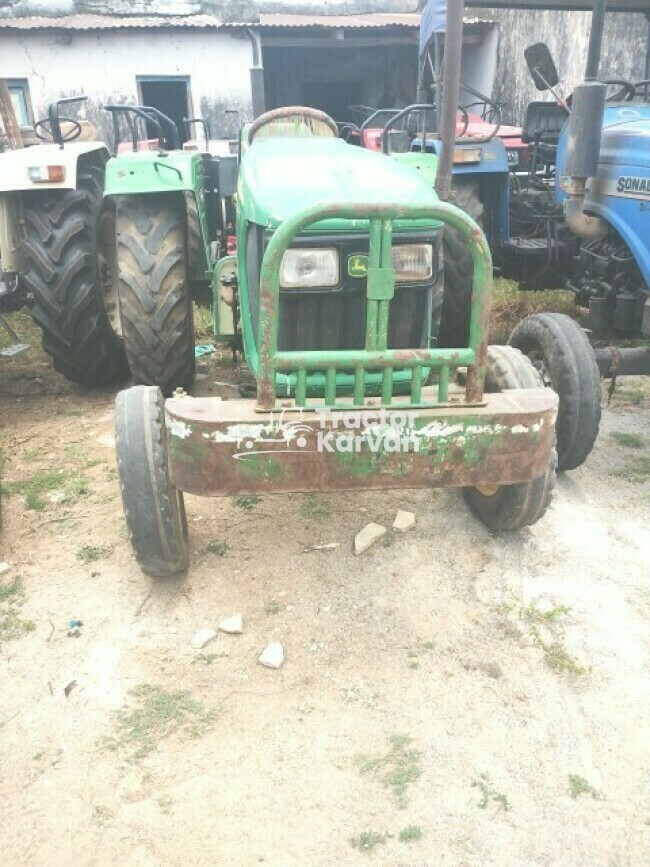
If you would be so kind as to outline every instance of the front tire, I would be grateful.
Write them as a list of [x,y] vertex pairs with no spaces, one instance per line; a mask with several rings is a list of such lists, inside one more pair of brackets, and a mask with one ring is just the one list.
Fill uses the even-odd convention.
[[43,349],[52,357],[54,367],[68,379],[89,386],[102,386],[127,378],[128,371],[123,344],[111,312],[115,304],[117,275],[109,269],[114,256],[114,215],[110,205],[103,202],[104,167],[79,165],[76,190],[27,191],[23,196],[24,237],[22,249],[26,262],[24,282],[34,299],[31,314],[41,329]]
[[546,385],[550,386],[559,395],[559,406],[556,427],[558,459],[558,470],[563,471],[574,469],[584,462],[592,450],[598,434],[601,412],[601,394],[600,375],[593,351],[586,334],[575,321],[565,314],[551,313],[529,315],[517,325],[508,342],[525,354],[539,371]]
[[188,531],[182,492],[169,483],[163,395],[158,387],[135,386],[118,393],[116,400],[116,453],[123,505],[127,526],[136,558],[143,571],[155,577],[167,577],[186,570],[188,563]]
[[[555,483],[557,457],[554,448],[545,474],[529,482],[507,485],[498,485],[482,488],[466,488],[463,492],[470,510],[493,532],[514,531],[533,524],[543,516],[550,504]],[[541,378],[531,363],[522,353],[510,346],[491,346],[488,351],[485,391],[492,394],[507,389],[544,387]]]
[[[454,348],[468,345],[473,275],[473,260],[467,244],[456,230],[445,225],[443,238],[444,286],[443,299],[437,345],[444,348]],[[454,182],[453,191],[454,195],[453,203],[465,212],[481,226],[484,207],[479,196],[479,184],[475,179]]]
[[193,311],[188,282],[185,221],[182,201],[172,194],[122,196],[118,200],[117,213],[119,288],[122,328],[126,352],[133,379],[136,383],[159,386],[166,395],[178,387],[188,389],[193,380],[195,369]]

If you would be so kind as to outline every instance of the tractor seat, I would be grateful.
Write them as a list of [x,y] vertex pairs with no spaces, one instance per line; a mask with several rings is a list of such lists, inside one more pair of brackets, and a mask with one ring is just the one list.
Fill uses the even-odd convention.
[[522,131],[522,140],[528,144],[537,140],[546,144],[553,145],[557,144],[561,132],[568,119],[568,113],[563,107],[554,102],[540,101],[530,103],[527,108],[526,115]]

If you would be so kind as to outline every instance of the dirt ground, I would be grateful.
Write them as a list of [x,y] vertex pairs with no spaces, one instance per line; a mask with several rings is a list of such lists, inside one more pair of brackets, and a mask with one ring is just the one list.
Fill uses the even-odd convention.
[[[142,574],[130,554],[116,478],[113,447],[113,391],[87,392],[62,380],[37,349],[13,361],[0,360],[0,429],[4,455],[0,593],[0,859],[3,865],[268,865],[274,867],[493,865],[647,865],[650,861],[650,588],[650,382],[624,379],[604,414],[601,435],[589,463],[558,481],[554,503],[541,523],[518,534],[492,538],[453,491],[321,496],[265,496],[258,502],[188,498],[192,567],[184,579],[156,582]],[[416,512],[417,526],[356,558],[351,551],[354,534],[371,519],[390,526],[398,507]],[[201,362],[200,392],[233,395],[231,387],[213,384],[237,379],[227,359],[212,357]],[[220,634],[200,652],[190,646],[196,631],[240,611],[246,621],[243,635]],[[258,665],[258,656],[269,641],[282,641],[287,661],[277,672]],[[334,541],[340,548],[313,550]]]

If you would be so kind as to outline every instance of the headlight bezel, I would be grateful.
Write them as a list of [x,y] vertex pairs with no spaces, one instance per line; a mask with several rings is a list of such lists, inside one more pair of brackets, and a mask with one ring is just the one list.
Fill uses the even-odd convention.
[[[280,288],[285,291],[317,290],[322,289],[331,290],[340,285],[340,251],[335,245],[321,246],[308,246],[298,245],[290,247],[285,251],[280,268],[279,279]],[[307,281],[298,278],[290,280],[287,273],[295,264],[290,260],[313,255],[324,255],[326,253],[330,258],[330,262],[323,267],[320,273],[316,272],[316,276]],[[330,276],[325,279],[320,279],[324,272]]]
[[[411,242],[407,243],[393,243],[392,250],[392,266],[395,272],[395,283],[401,285],[405,284],[412,285],[427,284],[433,281],[434,277],[434,246],[433,242],[420,242],[418,243]],[[400,273],[395,261],[396,255],[404,254],[408,249],[413,250],[418,249],[425,252],[426,268],[422,275],[415,276],[411,273]]]

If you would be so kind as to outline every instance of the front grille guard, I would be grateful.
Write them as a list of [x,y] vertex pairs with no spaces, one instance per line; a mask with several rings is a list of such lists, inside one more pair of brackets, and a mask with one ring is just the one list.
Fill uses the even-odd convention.
[[[325,374],[324,405],[330,408],[362,407],[368,391],[365,371],[381,371],[381,405],[390,406],[393,400],[393,374],[395,370],[411,370],[410,406],[434,406],[447,402],[450,372],[459,367],[468,367],[464,402],[469,405],[481,403],[483,398],[492,280],[492,259],[486,239],[478,225],[460,209],[447,203],[437,203],[427,207],[389,204],[330,204],[324,203],[307,208],[284,221],[274,233],[265,251],[261,268],[259,306],[259,352],[252,362],[257,381],[257,410],[272,411],[276,402],[276,374],[295,374],[295,405],[307,409],[307,372],[321,372]],[[367,287],[366,338],[364,350],[336,350],[278,351],[279,301],[279,282],[282,259],[295,236],[310,225],[331,218],[370,221]],[[394,295],[395,277],[391,260],[393,220],[437,220],[458,232],[469,248],[474,263],[468,347],[388,350],[387,337],[390,303]],[[337,401],[337,373],[354,371],[353,401],[344,405]],[[434,369],[438,374],[438,388],[434,399],[423,399],[423,368]]]

